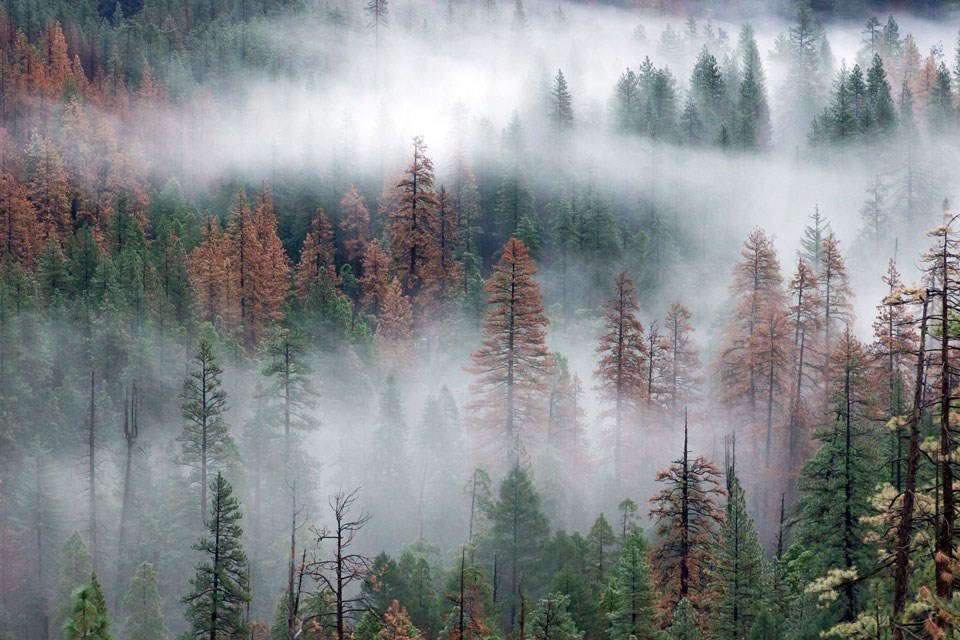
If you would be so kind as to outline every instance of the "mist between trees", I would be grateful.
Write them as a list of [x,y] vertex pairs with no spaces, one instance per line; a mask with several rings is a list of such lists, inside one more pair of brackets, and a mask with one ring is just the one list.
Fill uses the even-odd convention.
[[951,638],[958,634],[955,415],[960,256],[955,215],[960,67],[956,13],[950,5],[924,1],[887,13],[873,3],[591,3],[183,0],[83,2],[7,1],[0,16],[0,638],[448,640]]

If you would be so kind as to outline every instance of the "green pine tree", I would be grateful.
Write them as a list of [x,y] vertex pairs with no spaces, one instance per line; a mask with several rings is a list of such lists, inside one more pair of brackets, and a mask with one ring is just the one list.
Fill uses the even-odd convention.
[[110,624],[107,612],[105,599],[100,585],[95,573],[91,573],[90,582],[75,591],[72,598],[73,602],[70,615],[63,626],[65,640],[110,640],[111,636],[109,630]]
[[61,608],[60,615],[54,622],[54,628],[60,628],[70,614],[73,600],[72,596],[75,591],[86,584],[92,571],[92,557],[86,543],[79,532],[74,532],[65,542],[60,553],[59,574],[57,585],[56,601]]
[[751,632],[763,607],[764,583],[766,568],[763,554],[753,522],[747,512],[744,491],[732,466],[727,473],[727,487],[728,497],[725,520],[722,526],[720,543],[714,554],[712,568],[711,620],[712,637],[716,640],[742,640]]
[[619,560],[614,568],[611,583],[613,598],[613,610],[609,615],[611,640],[628,640],[633,637],[639,640],[655,640],[655,596],[651,579],[651,571],[646,558],[647,548],[642,533],[637,529],[632,529],[623,541]]
[[527,593],[534,592],[540,581],[535,569],[549,533],[548,519],[541,510],[540,498],[526,469],[518,463],[513,466],[500,484],[498,498],[492,507],[493,537],[494,550],[499,560],[502,599],[499,603],[505,613],[504,625],[505,629],[512,629],[517,619],[519,604],[518,588],[522,577]]
[[180,601],[187,606],[186,617],[191,625],[193,637],[205,636],[211,640],[231,640],[245,637],[247,630],[244,615],[244,607],[250,599],[246,556],[241,545],[242,530],[239,524],[242,515],[239,502],[232,494],[232,488],[219,471],[209,487],[212,493],[208,520],[204,523],[210,537],[203,536],[193,545],[193,549],[202,553],[204,557],[195,567],[196,572],[191,581],[192,591]]
[[123,636],[125,640],[166,640],[170,635],[165,625],[162,609],[162,601],[158,590],[157,575],[152,564],[145,562],[138,566],[130,582],[123,600],[123,610],[127,617],[123,629]]
[[581,640],[582,634],[577,628],[568,610],[569,596],[553,593],[539,600],[536,605],[527,624],[527,632],[533,640]]
[[227,394],[222,388],[221,376],[224,370],[217,360],[211,339],[204,335],[199,339],[192,361],[193,366],[184,382],[182,414],[186,421],[183,431],[179,438],[182,448],[179,463],[192,468],[191,480],[199,494],[199,506],[202,516],[206,516],[208,509],[207,491],[212,475],[225,469],[236,458],[236,447],[223,416],[227,408]]
[[688,599],[685,598],[680,600],[674,609],[672,621],[666,635],[669,640],[704,640],[704,637],[698,625],[694,608],[692,604]]

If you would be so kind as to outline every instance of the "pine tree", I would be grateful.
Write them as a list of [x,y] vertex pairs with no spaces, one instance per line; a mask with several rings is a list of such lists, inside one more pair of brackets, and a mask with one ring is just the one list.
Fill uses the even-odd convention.
[[881,57],[875,53],[867,72],[867,89],[868,103],[872,116],[872,122],[877,131],[884,133],[890,133],[896,126],[896,112],[891,93],[891,88],[888,82]]
[[208,512],[207,490],[212,474],[224,470],[232,461],[235,456],[235,445],[223,416],[227,409],[227,394],[222,388],[221,377],[224,371],[218,362],[209,338],[202,336],[198,341],[192,361],[193,366],[184,382],[182,414],[186,422],[182,434],[178,439],[181,443],[180,463],[191,468],[191,481],[199,493],[199,507],[203,518]]
[[71,614],[63,626],[63,637],[67,640],[110,640],[111,636],[109,631],[110,623],[107,612],[105,599],[99,582],[95,573],[91,573],[90,582],[76,590],[72,596],[73,602]]
[[374,238],[367,247],[362,262],[362,275],[358,281],[361,291],[360,301],[363,308],[369,312],[380,311],[391,281],[390,274],[390,259],[378,240]]
[[645,394],[647,356],[643,328],[637,317],[639,309],[634,284],[625,271],[621,271],[614,280],[614,296],[604,304],[605,312],[605,332],[601,335],[596,351],[599,356],[597,368],[594,374],[600,396],[612,409],[608,410],[614,419],[614,476],[619,479],[623,470],[625,429],[637,416],[641,399]]
[[[891,258],[886,275],[881,279],[888,289],[888,295],[878,307],[878,314],[873,324],[874,341],[870,348],[874,361],[875,380],[878,405],[885,408],[884,417],[888,420],[908,414],[909,398],[908,381],[912,375],[914,358],[913,353],[918,337],[915,328],[915,320],[905,305],[900,303],[899,297],[903,284],[895,263]],[[903,490],[905,457],[904,450],[906,442],[899,428],[891,432],[891,444],[888,456],[890,463],[890,483],[899,492]]]
[[33,207],[23,186],[8,172],[0,171],[0,200],[3,204],[0,208],[0,259],[14,261],[26,268],[32,268],[39,256],[42,248],[43,232]]
[[551,95],[550,114],[550,119],[556,131],[561,132],[569,130],[573,127],[574,115],[572,104],[572,97],[562,70],[558,69],[556,76],[554,77]]
[[64,243],[72,229],[72,222],[70,218],[70,204],[68,196],[68,177],[60,156],[52,141],[36,131],[32,131],[26,148],[27,168],[27,186],[28,198],[33,205],[42,231],[41,239],[45,243],[51,239]]
[[622,133],[640,133],[642,129],[641,111],[642,107],[642,97],[639,76],[632,70],[628,68],[621,75],[616,85],[614,95],[614,117],[617,130]]
[[654,551],[652,556],[657,576],[657,585],[663,594],[662,603],[670,609],[683,599],[698,602],[704,594],[707,578],[705,568],[711,563],[713,551],[725,515],[718,502],[725,494],[717,470],[714,465],[701,455],[693,459],[689,450],[685,417],[684,430],[684,442],[682,456],[671,464],[667,469],[658,471],[656,479],[665,487],[651,498],[652,507],[650,514],[656,521],[656,531],[663,541]]
[[200,243],[191,253],[188,259],[188,270],[191,286],[194,291],[198,318],[205,321],[216,322],[222,319],[234,322],[230,299],[232,293],[228,277],[228,268],[227,245],[219,223],[212,217],[207,217]]
[[805,227],[801,241],[801,248],[800,255],[813,270],[815,274],[820,274],[825,239],[831,233],[829,221],[819,213],[819,207],[816,207],[814,212],[810,217],[812,223]]
[[726,329],[726,337],[717,366],[722,385],[721,398],[728,407],[739,411],[749,426],[760,432],[756,441],[764,441],[764,463],[769,465],[772,453],[774,421],[788,383],[786,379],[789,356],[787,300],[782,288],[782,277],[774,248],[764,232],[758,228],[753,230],[745,243],[741,261],[734,266],[734,280],[731,290],[735,304],[733,314]]
[[426,154],[426,145],[421,137],[416,137],[413,142],[413,160],[397,187],[397,207],[388,212],[387,229],[394,271],[418,313],[424,315],[430,312],[439,292],[439,266],[441,254],[438,238],[439,224],[437,195],[434,191],[434,175],[433,162]]
[[553,593],[539,600],[532,612],[528,623],[529,627],[529,637],[535,640],[581,640],[583,634],[578,631],[574,622],[568,610],[569,602],[569,596]]
[[745,494],[736,475],[735,466],[731,466],[727,473],[727,491],[728,497],[725,517],[721,531],[721,540],[714,555],[710,571],[712,576],[711,619],[712,638],[719,640],[739,640],[748,637],[756,624],[766,595],[765,574],[766,569],[763,554],[752,520],[747,512]]
[[[828,375],[833,421],[816,434],[822,445],[805,467],[800,486],[800,525],[796,534],[796,541],[812,552],[812,570],[822,576],[830,569],[850,570],[867,568],[871,552],[866,541],[867,526],[862,519],[869,513],[877,446],[869,421],[871,406],[871,387],[869,377],[869,355],[847,325],[831,355]],[[833,607],[838,621],[852,621],[858,612],[860,587],[853,581],[848,580],[843,583],[840,596]]]
[[702,381],[699,371],[701,365],[698,352],[691,335],[695,329],[690,321],[692,317],[688,308],[680,302],[674,302],[668,310],[665,322],[665,339],[666,351],[664,359],[665,367],[663,378],[665,401],[674,412],[679,406],[691,403],[698,394],[698,388]]
[[670,640],[703,640],[704,637],[698,625],[696,614],[693,604],[687,598],[683,598],[677,603],[672,612],[672,622],[667,632],[667,637]]
[[400,606],[397,600],[393,600],[393,602],[383,615],[382,626],[376,637],[377,640],[419,640],[423,637],[420,632],[412,623],[406,609]]
[[531,219],[536,215],[534,205],[533,195],[519,174],[519,169],[515,169],[512,174],[504,177],[497,192],[494,213],[498,236],[504,244],[512,237],[517,236],[525,220]]
[[864,238],[871,246],[871,250],[877,253],[881,252],[881,244],[888,238],[890,231],[890,217],[885,205],[887,188],[879,174],[868,185],[866,191],[868,197],[860,209],[860,215],[863,226],[862,234]]
[[837,329],[852,321],[852,293],[844,260],[836,237],[832,232],[824,239],[821,269],[817,274],[823,313],[821,324],[823,332],[822,345],[826,358],[829,359],[833,346],[832,341]]
[[493,545],[500,563],[501,588],[499,601],[505,614],[504,628],[512,629],[517,620],[517,616],[520,605],[520,583],[522,578],[524,589],[535,590],[537,585],[535,569],[549,534],[548,520],[540,508],[540,498],[526,469],[515,462],[500,485],[497,499],[491,507],[491,517],[493,525]]
[[789,29],[786,39],[778,41],[779,53],[785,57],[788,66],[787,81],[784,86],[788,101],[785,116],[795,126],[805,127],[812,119],[819,105],[823,89],[823,75],[830,72],[824,63],[829,55],[829,51],[823,27],[811,8],[810,3],[805,0],[798,4],[794,23]]
[[64,544],[60,553],[59,574],[57,583],[56,600],[60,609],[60,616],[53,620],[54,628],[60,628],[71,614],[71,604],[73,600],[73,593],[78,589],[86,585],[92,570],[92,557],[85,541],[78,532],[74,532]]
[[341,216],[340,229],[343,236],[343,242],[347,252],[347,259],[353,266],[356,271],[362,275],[361,258],[366,254],[367,245],[374,239],[370,223],[370,214],[362,197],[352,185],[344,194],[340,202],[341,210]]
[[239,501],[233,496],[230,485],[218,471],[216,478],[209,484],[212,494],[209,515],[204,524],[210,534],[200,538],[191,548],[203,554],[204,559],[195,566],[196,574],[191,580],[192,591],[180,601],[187,605],[186,616],[191,625],[191,636],[196,638],[205,637],[211,640],[237,639],[246,637],[247,627],[244,617],[244,607],[250,599],[247,569],[247,559],[240,542],[242,531],[239,522],[242,517]]
[[123,600],[123,609],[127,617],[123,629],[123,637],[127,640],[167,640],[169,635],[163,619],[162,602],[157,585],[157,576],[152,564],[145,562],[138,566],[130,582]]
[[379,315],[375,336],[382,364],[386,370],[401,369],[405,370],[410,368],[413,355],[413,339],[412,335],[413,313],[409,298],[404,294],[398,278],[394,277],[386,289]]
[[638,529],[632,529],[622,541],[619,562],[614,566],[611,583],[614,605],[613,609],[607,616],[610,622],[610,640],[628,640],[633,637],[639,640],[655,640],[655,596],[651,579],[651,573],[647,558],[647,547],[642,534]]
[[742,78],[737,99],[737,119],[736,136],[738,144],[746,148],[762,148],[768,144],[771,136],[770,111],[766,93],[765,78],[759,53],[754,36],[754,31],[751,25],[747,24],[741,27],[738,45],[741,60]]
[[261,373],[269,382],[264,394],[269,399],[274,424],[282,425],[284,449],[283,461],[292,466],[291,475],[295,476],[305,470],[297,468],[302,458],[300,447],[304,433],[319,427],[312,415],[317,405],[318,394],[313,383],[313,370],[307,361],[307,352],[303,337],[295,332],[281,328],[275,331],[265,348],[266,363]]
[[311,293],[311,289],[322,280],[324,285],[338,285],[338,280],[334,258],[333,229],[326,217],[322,208],[318,208],[312,223],[311,231],[306,236],[302,250],[300,260],[295,269],[294,279],[298,294],[302,298],[307,298]]
[[693,70],[690,82],[690,90],[692,103],[703,122],[707,135],[712,138],[716,136],[722,125],[726,124],[727,114],[727,91],[721,71],[715,56],[704,46],[697,59]]
[[272,197],[264,184],[257,195],[253,215],[253,219],[257,242],[256,264],[251,274],[255,276],[253,283],[253,317],[255,333],[252,339],[256,340],[263,336],[266,329],[270,324],[283,318],[282,306],[288,290],[289,270],[286,253],[277,232],[277,221]]
[[586,557],[590,583],[595,590],[601,590],[609,579],[609,569],[616,559],[616,537],[613,530],[602,512],[593,523],[586,539],[588,547]]
[[546,381],[553,365],[545,340],[545,326],[549,323],[544,314],[539,286],[533,277],[537,270],[525,246],[514,237],[505,245],[503,254],[485,288],[489,296],[481,347],[472,354],[473,365],[468,370],[478,376],[470,388],[476,399],[470,407],[475,413],[474,422],[479,433],[488,437],[488,446],[499,452],[512,451],[511,464],[516,464],[517,442],[531,444],[539,441],[538,429],[542,424],[542,398],[547,389]]

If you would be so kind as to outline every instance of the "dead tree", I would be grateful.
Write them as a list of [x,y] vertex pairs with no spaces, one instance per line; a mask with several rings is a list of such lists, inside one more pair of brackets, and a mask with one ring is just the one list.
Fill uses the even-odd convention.
[[901,618],[905,609],[908,585],[915,502],[916,479],[920,458],[920,442],[921,420],[924,408],[925,366],[926,357],[925,346],[927,331],[928,307],[929,295],[922,295],[922,312],[921,312],[913,406],[909,419],[909,441],[905,483],[901,505],[899,522],[897,528],[897,541],[894,565],[894,598],[891,618],[892,636],[894,640],[904,640],[904,629],[901,623]]
[[[356,536],[371,516],[361,510],[356,515],[352,513],[359,497],[359,488],[355,488],[348,493],[341,490],[328,502],[334,521],[333,527],[312,528],[315,538],[314,556],[305,566],[305,572],[333,596],[335,605],[333,626],[329,621],[318,620],[322,614],[315,615],[300,622],[300,630],[295,634],[298,638],[306,622],[315,620],[326,628],[335,627],[337,640],[346,640],[346,620],[368,610],[360,597],[346,595],[351,585],[360,582],[366,578],[372,567],[372,559],[351,550]],[[324,543],[332,543],[333,547],[328,554],[324,554]]]
[[[116,585],[121,585],[123,580],[124,554],[126,549],[127,527],[130,509],[131,491],[132,462],[139,430],[138,415],[138,398],[136,384],[133,384],[131,393],[125,399],[124,408],[123,431],[126,445],[124,474],[118,543],[118,551]],[[115,609],[120,610],[121,590],[116,588]]]

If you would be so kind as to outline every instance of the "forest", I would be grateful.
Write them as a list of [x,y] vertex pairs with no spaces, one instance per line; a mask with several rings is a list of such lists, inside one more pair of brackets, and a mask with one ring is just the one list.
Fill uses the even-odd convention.
[[960,640],[960,214],[952,213],[960,178],[960,9],[952,2],[696,0],[4,0],[0,6],[0,640],[862,640]]

